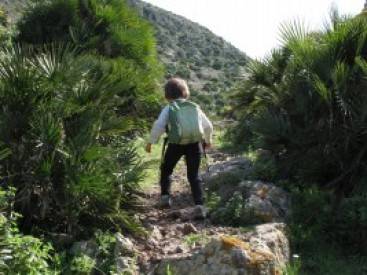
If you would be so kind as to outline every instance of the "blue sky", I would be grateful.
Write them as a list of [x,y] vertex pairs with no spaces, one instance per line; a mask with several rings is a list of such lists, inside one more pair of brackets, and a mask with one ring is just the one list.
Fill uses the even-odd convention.
[[349,14],[354,15],[359,13],[362,9],[364,5],[365,0],[144,0],[144,1],[181,15],[208,28],[212,31],[230,42],[235,46],[252,57],[261,58],[273,48],[278,45],[279,33],[279,28],[280,24],[292,21],[296,19],[302,21],[311,29],[321,29],[328,18],[328,15],[332,6],[336,6],[341,14]]

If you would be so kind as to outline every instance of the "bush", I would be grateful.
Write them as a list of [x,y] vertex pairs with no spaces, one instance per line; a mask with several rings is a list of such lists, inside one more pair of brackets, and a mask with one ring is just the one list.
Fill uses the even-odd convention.
[[31,236],[25,236],[19,233],[16,223],[19,215],[12,210],[12,205],[14,201],[14,197],[15,193],[13,189],[6,190],[0,188],[0,273],[12,275],[19,274],[51,274],[57,268],[58,260],[51,245]]
[[[334,211],[333,206],[334,198],[332,193],[323,191],[315,186],[306,189],[302,188],[291,188],[292,200],[292,215],[290,225],[290,240],[292,252],[300,255],[301,269],[297,268],[299,274],[362,274],[366,271],[367,261],[365,256],[366,239],[364,238],[365,230],[364,224],[357,217],[363,217],[362,210],[365,203],[359,199],[365,196],[358,194],[350,198],[344,200],[337,212]],[[355,204],[351,202],[360,202]]]
[[116,111],[115,94],[119,92],[119,86],[115,79],[100,73],[98,61],[88,56],[77,55],[69,49],[61,47],[54,47],[50,49],[31,51],[15,49],[1,53],[4,57],[0,64],[0,100],[2,107],[0,111],[0,137],[1,151],[6,153],[0,163],[0,175],[5,181],[7,186],[17,187],[16,200],[16,209],[23,215],[22,229],[45,232],[66,233],[71,237],[91,234],[95,228],[137,230],[136,225],[124,210],[134,205],[134,195],[143,171],[134,148],[123,135],[134,126],[128,118],[120,119]]
[[142,166],[134,147],[131,142],[136,132],[142,132],[152,113],[158,108],[157,81],[162,74],[157,60],[153,32],[150,26],[122,1],[112,0],[60,0],[50,1],[35,1],[28,7],[18,24],[19,31],[15,39],[19,43],[33,45],[2,50],[0,64],[0,100],[2,107],[0,114],[0,151],[5,153],[0,163],[0,174],[7,186],[17,187],[16,208],[23,216],[21,227],[24,232],[53,234],[65,233],[72,239],[79,236],[89,237],[96,228],[137,231],[139,227],[128,213],[135,204],[139,181],[142,176]]
[[257,156],[255,160],[253,161],[253,165],[250,173],[248,176],[249,179],[266,181],[269,182],[273,182],[279,179],[280,176],[279,173],[276,161],[275,160],[272,156]]
[[210,197],[212,200],[209,200],[209,205],[212,208],[210,214],[211,220],[215,223],[227,225],[232,226],[245,226],[253,224],[259,220],[255,218],[254,213],[252,209],[246,207],[244,202],[244,198],[241,192],[235,191],[233,195],[228,201],[220,203],[216,202],[213,208],[213,198],[215,199],[215,197]]
[[366,118],[365,113],[367,98],[365,77],[367,72],[367,43],[366,39],[367,19],[363,16],[350,19],[335,18],[327,31],[309,33],[305,32],[303,26],[297,24],[283,27],[284,47],[273,51],[268,57],[261,61],[254,61],[249,67],[249,77],[239,88],[237,92],[234,112],[239,121],[240,127],[234,129],[236,141],[243,141],[242,144],[269,150],[276,156],[284,174],[306,182],[314,182],[322,186],[327,186],[341,194],[348,194],[358,185],[358,181],[366,169],[367,159]]
[[338,211],[333,229],[330,233],[334,240],[338,240],[343,246],[349,248],[347,249],[353,253],[360,253],[365,256],[367,252],[367,192],[362,192],[360,193],[353,193],[353,195],[349,197],[344,199],[341,204]]
[[104,60],[99,69],[115,78],[119,90],[115,95],[118,103],[115,107],[121,116],[128,115],[142,123],[141,126],[146,126],[138,118],[151,118],[151,114],[158,111],[160,96],[157,83],[162,77],[162,68],[158,63],[153,30],[150,25],[138,16],[137,12],[132,9],[122,0],[58,0],[52,1],[46,0],[37,2],[27,8],[17,26],[19,31],[15,39],[18,42],[37,46],[52,43],[70,44],[77,49],[78,53],[88,54],[99,60]]
[[90,257],[86,255],[81,255],[74,258],[73,259],[70,266],[70,270],[71,274],[82,275],[87,275],[92,274],[92,272],[94,268],[96,263],[95,260]]

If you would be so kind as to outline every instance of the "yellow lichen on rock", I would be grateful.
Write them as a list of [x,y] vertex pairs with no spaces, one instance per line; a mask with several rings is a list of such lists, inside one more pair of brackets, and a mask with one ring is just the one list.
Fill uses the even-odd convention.
[[265,200],[269,192],[269,187],[263,186],[265,187],[260,188],[256,193],[260,198],[264,200],[264,198]]
[[233,248],[241,248],[247,250],[251,249],[250,248],[249,244],[235,237],[227,236],[221,236],[221,238],[223,246],[224,249],[229,250]]
[[[259,249],[255,249],[251,248],[250,244],[243,241],[238,238],[231,236],[221,236],[222,245],[225,250],[230,250],[234,248],[239,248],[245,250],[246,252],[249,256],[249,260],[248,265],[252,267],[253,268],[259,268],[260,265],[268,262],[272,262],[276,259],[275,258],[273,254],[266,251],[263,251]],[[277,271],[275,268],[272,273],[272,275],[278,275]]]

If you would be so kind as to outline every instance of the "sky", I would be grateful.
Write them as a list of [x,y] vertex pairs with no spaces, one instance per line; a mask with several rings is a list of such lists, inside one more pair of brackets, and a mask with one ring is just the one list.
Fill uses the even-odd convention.
[[361,12],[364,5],[365,0],[144,0],[144,1],[183,16],[206,27],[216,34],[220,36],[253,58],[262,58],[273,48],[279,46],[279,28],[281,24],[297,20],[304,22],[309,29],[314,30],[322,29],[327,20],[332,6],[336,6],[341,14],[346,14],[355,15]]

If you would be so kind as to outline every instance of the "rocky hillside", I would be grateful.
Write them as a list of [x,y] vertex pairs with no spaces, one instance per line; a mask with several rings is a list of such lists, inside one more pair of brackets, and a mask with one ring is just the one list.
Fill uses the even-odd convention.
[[177,75],[189,80],[193,97],[209,110],[219,112],[225,107],[225,92],[229,90],[244,73],[244,67],[249,59],[246,55],[233,46],[204,27],[187,19],[139,0],[128,0],[132,5],[137,8],[141,15],[153,24],[156,28],[158,44],[158,51],[162,62],[166,65],[167,71],[167,77]]
[[[205,110],[217,114],[223,111],[225,107],[226,97],[226,91],[232,88],[237,81],[243,77],[244,71],[244,67],[249,59],[246,55],[233,46],[204,27],[187,19],[139,0],[126,0],[145,18],[155,27],[156,31],[159,56],[167,71],[167,77],[174,76],[179,76],[189,80],[193,100],[201,104]],[[30,0],[0,0],[0,6],[3,6],[9,14],[12,22],[20,14],[25,3],[30,2]]]
[[29,0],[0,0],[0,7],[4,8],[4,9],[8,14],[9,15],[8,17],[10,21],[14,21],[21,12],[24,6],[28,1]]

